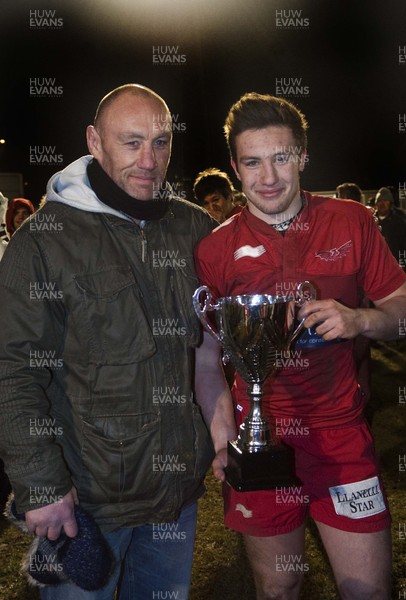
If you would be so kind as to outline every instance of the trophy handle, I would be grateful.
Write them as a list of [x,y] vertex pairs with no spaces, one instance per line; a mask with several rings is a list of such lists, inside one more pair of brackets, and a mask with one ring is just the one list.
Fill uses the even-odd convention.
[[[222,345],[222,341],[219,335],[213,328],[207,319],[207,311],[212,311],[217,309],[219,305],[215,304],[213,305],[211,302],[213,296],[211,290],[207,286],[203,285],[196,289],[193,295],[193,303],[194,309],[199,319],[203,326],[208,332],[211,336],[215,338],[220,345]],[[201,305],[200,296],[204,291],[205,295],[203,307]]]
[[[307,301],[311,301],[317,299],[317,292],[315,288],[312,283],[308,281],[305,281],[298,284],[296,289],[297,295],[296,305],[300,307]],[[295,329],[290,336],[289,345],[295,340],[303,328],[305,318],[303,318]]]

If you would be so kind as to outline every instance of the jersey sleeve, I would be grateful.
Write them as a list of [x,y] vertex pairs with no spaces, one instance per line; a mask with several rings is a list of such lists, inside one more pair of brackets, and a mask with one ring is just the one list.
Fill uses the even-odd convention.
[[213,247],[213,237],[209,234],[207,237],[200,241],[195,250],[195,261],[196,271],[201,285],[206,285],[211,290],[214,299],[219,297],[221,295],[218,288],[218,276],[216,268],[216,263],[219,264],[219,257],[217,257],[217,261],[214,260],[215,254]]

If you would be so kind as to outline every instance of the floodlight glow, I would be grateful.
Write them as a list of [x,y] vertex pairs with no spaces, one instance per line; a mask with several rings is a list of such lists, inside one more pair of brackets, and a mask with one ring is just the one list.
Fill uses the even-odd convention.
[[231,27],[235,34],[236,19],[240,22],[245,24],[244,15],[248,16],[249,11],[244,0],[172,0],[115,0],[114,4],[109,0],[87,0],[87,2],[70,0],[70,8],[76,11],[78,17],[89,23],[105,30],[107,35],[116,35],[120,31],[120,37],[126,37],[130,35],[135,41],[140,40],[154,42],[154,38],[165,36],[170,40],[179,37],[186,42],[196,40],[196,32],[204,30],[208,33],[218,32]]

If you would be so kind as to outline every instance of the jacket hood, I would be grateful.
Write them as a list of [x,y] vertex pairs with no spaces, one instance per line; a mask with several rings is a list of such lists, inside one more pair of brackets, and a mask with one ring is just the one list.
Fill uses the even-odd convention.
[[23,206],[27,208],[32,215],[35,211],[35,209],[32,203],[28,199],[22,198],[16,198],[9,201],[6,213],[6,230],[9,238],[11,238],[15,231],[13,223],[15,212],[18,207]]
[[[131,221],[132,219],[127,215],[119,211],[112,208],[100,201],[91,187],[87,174],[87,167],[89,163],[94,157],[91,155],[86,155],[69,164],[66,168],[52,176],[48,183],[46,197],[48,201],[53,201],[60,202],[81,210],[89,212],[102,213],[108,213]],[[170,195],[172,191],[168,184],[165,185]]]
[[100,201],[90,186],[89,180],[87,174],[87,166],[94,156],[86,155],[69,164],[66,168],[52,176],[48,183],[46,197],[47,201],[54,201],[62,203],[87,212],[103,213],[107,213],[128,219],[128,217],[108,206]]
[[[55,173],[48,182],[46,197],[47,201],[52,202],[60,202],[87,212],[106,213],[132,221],[133,219],[123,212],[110,207],[99,199],[91,187],[87,173],[87,166],[94,157],[90,154],[79,158],[62,170]],[[165,181],[164,186],[169,199],[175,197],[173,190],[169,183]]]

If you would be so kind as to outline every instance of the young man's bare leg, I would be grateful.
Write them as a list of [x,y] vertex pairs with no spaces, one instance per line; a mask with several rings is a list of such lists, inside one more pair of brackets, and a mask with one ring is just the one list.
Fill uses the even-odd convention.
[[324,547],[329,557],[330,563],[333,569],[340,595],[343,600],[390,600],[391,596],[391,533],[389,528],[380,531],[369,533],[355,533],[339,530],[316,521]]
[[247,553],[253,571],[257,592],[257,600],[298,600],[303,577],[304,565],[304,538],[305,526],[303,525],[289,533],[270,537],[244,536]]

